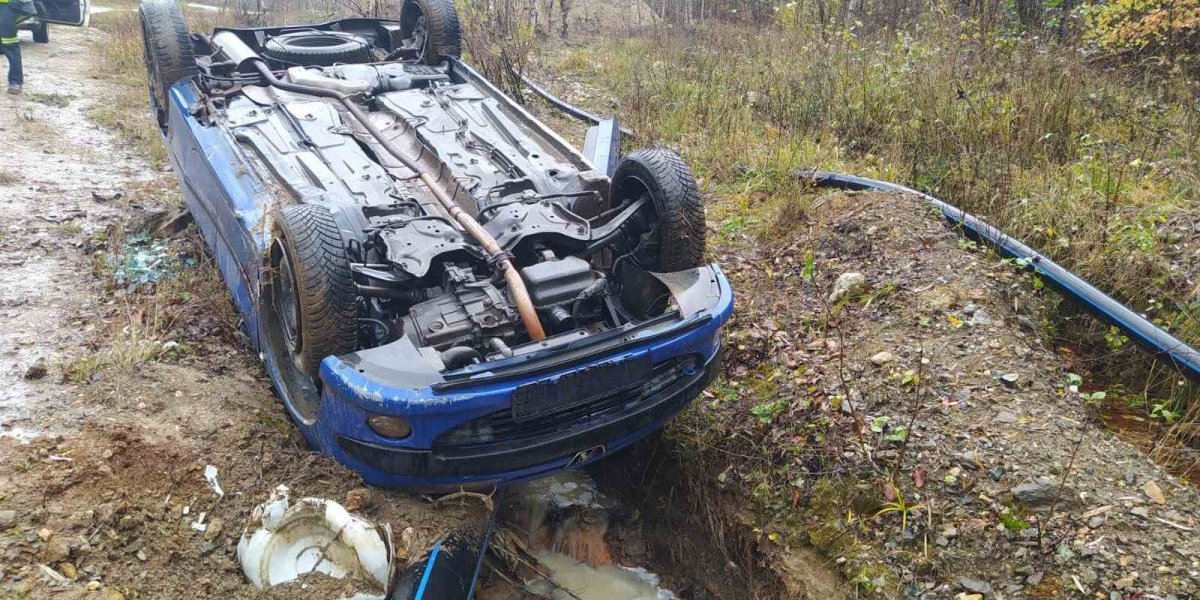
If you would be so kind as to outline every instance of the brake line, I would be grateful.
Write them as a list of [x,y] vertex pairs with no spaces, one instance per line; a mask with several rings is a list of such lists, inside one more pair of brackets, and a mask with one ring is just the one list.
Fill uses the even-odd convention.
[[924,200],[940,210],[944,219],[951,225],[959,228],[970,237],[984,242],[1006,255],[1027,264],[1027,268],[1050,282],[1070,297],[1080,302],[1097,318],[1118,328],[1148,350],[1155,358],[1167,360],[1191,380],[1200,383],[1200,352],[1143,317],[1069,270],[977,217],[940,199],[898,184],[857,176],[817,171],[801,171],[796,173],[797,178],[812,181],[816,186],[855,191],[867,190],[911,194]]
[[287,91],[337,100],[366,130],[389,153],[406,167],[416,173],[438,202],[465,231],[481,245],[504,278],[512,295],[523,324],[533,341],[543,340],[546,335],[524,281],[512,261],[511,255],[503,250],[493,236],[455,202],[432,176],[406,155],[390,141],[348,95],[334,90],[298,84],[279,79],[265,61],[233,34],[229,32],[222,32],[213,37],[213,43],[225,50],[225,42],[233,46],[226,51],[240,66],[250,63],[270,86]]

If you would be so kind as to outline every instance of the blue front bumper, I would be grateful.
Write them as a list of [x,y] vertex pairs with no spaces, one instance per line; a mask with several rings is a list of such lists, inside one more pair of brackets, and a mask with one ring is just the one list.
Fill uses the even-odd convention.
[[[362,475],[371,485],[427,488],[492,485],[512,482],[586,464],[650,434],[691,401],[707,386],[719,370],[720,328],[732,314],[733,296],[727,279],[714,264],[711,268],[713,289],[720,289],[700,308],[691,307],[689,316],[662,318],[606,338],[601,335],[582,347],[510,368],[470,374],[446,374],[446,380],[418,388],[389,385],[342,357],[327,357],[321,366],[322,398],[317,418],[299,425],[311,444]],[[648,377],[584,403],[565,403],[563,409],[530,419],[514,420],[512,408],[514,391],[523,386],[548,382],[594,369],[594,374],[626,360],[649,366]],[[367,418],[378,414],[404,417],[412,426],[412,434],[401,441],[382,437],[367,426]]]

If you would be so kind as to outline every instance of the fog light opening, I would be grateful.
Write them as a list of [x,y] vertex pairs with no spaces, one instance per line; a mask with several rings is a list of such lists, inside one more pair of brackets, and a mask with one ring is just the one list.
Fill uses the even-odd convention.
[[408,437],[411,433],[411,425],[405,420],[399,417],[380,415],[376,415],[368,418],[367,422],[369,427],[376,433],[384,437],[395,439],[402,439]]

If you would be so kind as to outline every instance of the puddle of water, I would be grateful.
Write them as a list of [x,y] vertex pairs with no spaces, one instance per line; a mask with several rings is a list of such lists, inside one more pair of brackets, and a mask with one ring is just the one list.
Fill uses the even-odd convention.
[[658,576],[643,569],[611,565],[592,567],[565,554],[542,552],[537,555],[539,562],[549,570],[557,587],[544,580],[536,580],[527,584],[528,591],[557,600],[673,600],[677,597],[668,590],[660,588]]

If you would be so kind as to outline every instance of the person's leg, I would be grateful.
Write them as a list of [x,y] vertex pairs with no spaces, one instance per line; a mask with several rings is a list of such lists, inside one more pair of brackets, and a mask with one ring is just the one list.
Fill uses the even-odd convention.
[[23,83],[23,72],[18,35],[17,23],[18,13],[7,4],[0,5],[0,46],[9,64],[8,77],[8,83],[10,91],[15,90],[19,91],[20,87]]

